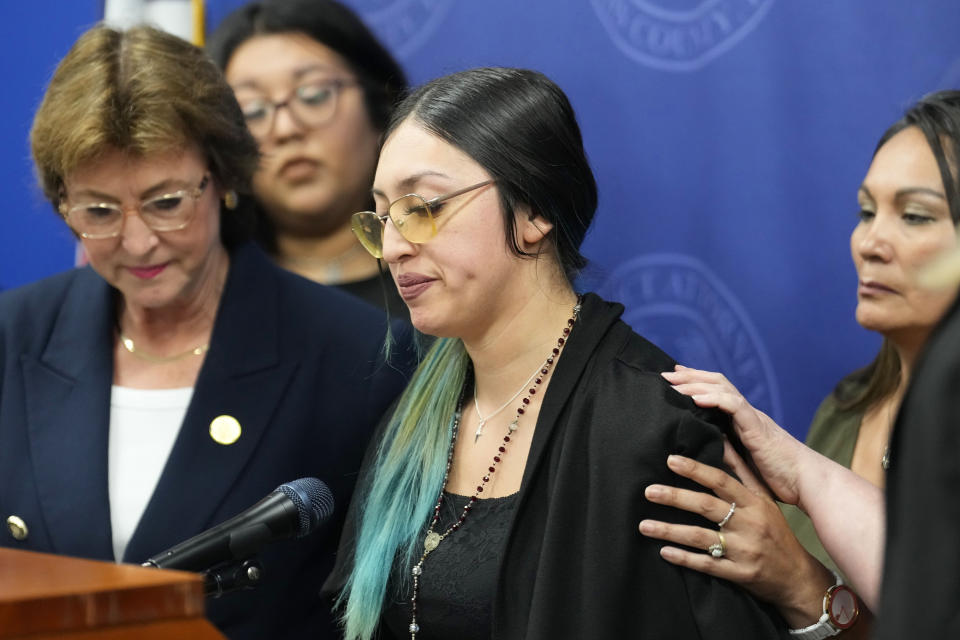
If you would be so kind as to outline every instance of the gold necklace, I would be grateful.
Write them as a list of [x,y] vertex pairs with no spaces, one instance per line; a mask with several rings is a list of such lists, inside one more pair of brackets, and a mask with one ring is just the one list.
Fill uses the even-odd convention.
[[198,356],[202,355],[209,350],[209,342],[203,344],[178,354],[170,356],[157,356],[137,349],[132,339],[119,332],[120,341],[124,348],[132,355],[145,361],[157,364],[167,363],[176,361],[192,355]]

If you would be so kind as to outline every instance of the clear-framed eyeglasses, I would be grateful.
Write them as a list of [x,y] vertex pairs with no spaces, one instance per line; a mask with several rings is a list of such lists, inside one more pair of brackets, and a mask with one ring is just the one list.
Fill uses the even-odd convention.
[[[192,189],[186,189],[146,199],[134,207],[137,213],[145,225],[155,232],[172,231],[183,229],[188,225],[196,211],[197,202],[210,182],[210,176],[205,174],[198,186]],[[69,205],[65,197],[61,202],[59,209],[66,222],[77,234],[86,239],[103,239],[117,237],[121,233],[126,215],[123,207],[116,203],[104,202],[87,202]]]
[[292,89],[284,100],[275,102],[262,95],[245,95],[241,91],[238,100],[247,126],[253,136],[261,139],[269,136],[273,130],[278,110],[283,107],[287,108],[292,116],[303,126],[311,129],[322,125],[333,119],[336,113],[339,96],[344,88],[356,85],[356,81],[347,79],[309,81]]
[[445,201],[493,183],[495,180],[486,180],[444,195],[438,196],[428,200],[416,194],[407,194],[390,203],[387,214],[380,214],[370,211],[364,211],[353,214],[351,221],[351,227],[354,234],[371,255],[378,259],[383,257],[383,238],[386,221],[388,217],[402,236],[411,243],[422,244],[427,242],[437,234],[435,215],[442,207]]

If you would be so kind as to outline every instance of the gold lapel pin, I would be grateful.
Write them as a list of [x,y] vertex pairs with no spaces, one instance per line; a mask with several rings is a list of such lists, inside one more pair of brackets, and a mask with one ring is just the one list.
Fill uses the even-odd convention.
[[241,426],[237,419],[229,415],[220,415],[213,419],[210,424],[209,431],[211,438],[216,442],[222,445],[230,445],[236,442],[240,438],[242,431]]
[[25,522],[19,517],[15,515],[11,515],[6,519],[6,523],[9,530],[14,539],[21,541],[27,538],[29,530]]

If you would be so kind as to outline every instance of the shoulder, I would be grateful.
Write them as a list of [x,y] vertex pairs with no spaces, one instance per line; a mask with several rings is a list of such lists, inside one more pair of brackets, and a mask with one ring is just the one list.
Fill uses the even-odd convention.
[[390,360],[392,365],[407,373],[414,364],[413,329],[402,319],[390,320],[384,311],[361,299],[334,287],[319,284],[270,264],[275,271],[279,288],[283,329],[292,333],[309,335],[311,342],[318,341],[324,345],[324,349],[342,352],[348,354],[365,353],[380,362],[389,333],[394,344]]
[[[412,363],[412,349],[397,349],[401,356],[386,363],[383,359],[383,350],[388,331],[387,318],[383,311],[338,289],[316,283],[279,267],[255,245],[249,244],[237,248],[232,256],[231,269],[221,307],[225,323],[222,328],[231,336],[231,342],[249,340],[253,334],[274,333],[280,350],[285,356],[311,360],[321,364],[324,369],[359,372],[363,375],[404,381]],[[401,347],[405,347],[412,341],[412,334],[406,325],[395,321],[392,325],[392,334]],[[242,327],[229,326],[227,320]]]
[[0,308],[5,312],[13,313],[24,308],[36,308],[40,306],[46,306],[55,307],[74,283],[85,280],[86,275],[97,277],[88,266],[70,270],[12,289],[0,292]]
[[104,289],[107,285],[89,266],[67,271],[20,287],[0,293],[0,327],[4,332],[31,333],[41,333],[48,331],[68,299],[75,299],[78,295],[82,298]]
[[617,323],[620,334],[624,336],[621,348],[617,354],[617,360],[625,366],[630,367],[640,372],[656,374],[660,379],[666,381],[658,375],[665,371],[672,371],[676,364],[675,360],[656,345],[634,331],[621,320]]
[[641,459],[650,459],[661,467],[666,453],[677,453],[718,462],[722,454],[722,436],[729,428],[729,417],[716,410],[707,410],[696,406],[690,398],[675,391],[660,372],[672,370],[675,362],[669,355],[618,319],[611,324],[595,348],[571,396],[569,428],[583,430],[587,437],[615,457],[624,457],[634,463]]
[[296,324],[302,324],[318,330],[322,328],[361,330],[373,324],[385,329],[385,313],[355,296],[335,288],[317,283],[277,266],[257,247],[251,245],[238,249],[235,261],[239,270],[256,272],[265,285],[275,288],[279,295],[277,303],[285,309],[299,309],[302,313],[286,317]]
[[729,424],[729,418],[720,411],[700,408],[688,397],[674,390],[670,384],[661,374],[674,368],[676,361],[656,345],[634,331],[620,319],[616,324],[610,334],[619,345],[609,365],[607,372],[612,378],[609,383],[614,387],[623,387],[630,402],[642,404],[646,413],[660,415],[670,420],[689,415],[697,420],[723,427]]
[[621,319],[623,305],[605,301],[594,294],[585,294],[583,298],[583,321],[574,331],[582,331],[587,335],[577,337],[578,349],[589,352],[584,358],[577,393],[604,397],[604,405],[612,416],[624,418],[627,411],[639,411],[652,423],[676,421],[681,415],[690,415],[707,422],[723,425],[730,423],[721,412],[698,408],[690,398],[675,391],[661,373],[672,370],[677,362],[659,347],[635,331]]
[[673,369],[675,361],[656,345],[637,333],[620,318],[625,308],[619,303],[605,301],[595,294],[587,293],[582,296],[581,309],[581,318],[574,330],[570,344],[576,343],[581,351],[588,351],[590,359],[595,363],[601,362],[606,363],[616,361],[635,370],[639,373],[658,373]]
[[863,411],[840,409],[835,393],[831,393],[822,401],[813,418],[805,442],[811,448],[849,467],[863,415]]

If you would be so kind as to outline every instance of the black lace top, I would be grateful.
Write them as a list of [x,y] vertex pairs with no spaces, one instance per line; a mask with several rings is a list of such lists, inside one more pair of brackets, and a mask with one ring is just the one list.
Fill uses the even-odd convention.
[[[488,640],[491,636],[492,602],[495,591],[497,572],[517,494],[504,497],[478,500],[461,528],[446,537],[424,562],[418,598],[418,640],[437,640],[453,638],[460,640]],[[384,611],[385,627],[394,638],[409,638],[411,582],[407,580],[399,601],[390,603]],[[440,520],[435,530],[440,534],[457,520],[470,497],[445,492],[440,510]],[[419,555],[410,566],[396,569],[408,576]],[[425,523],[419,539],[425,536],[428,523]]]

